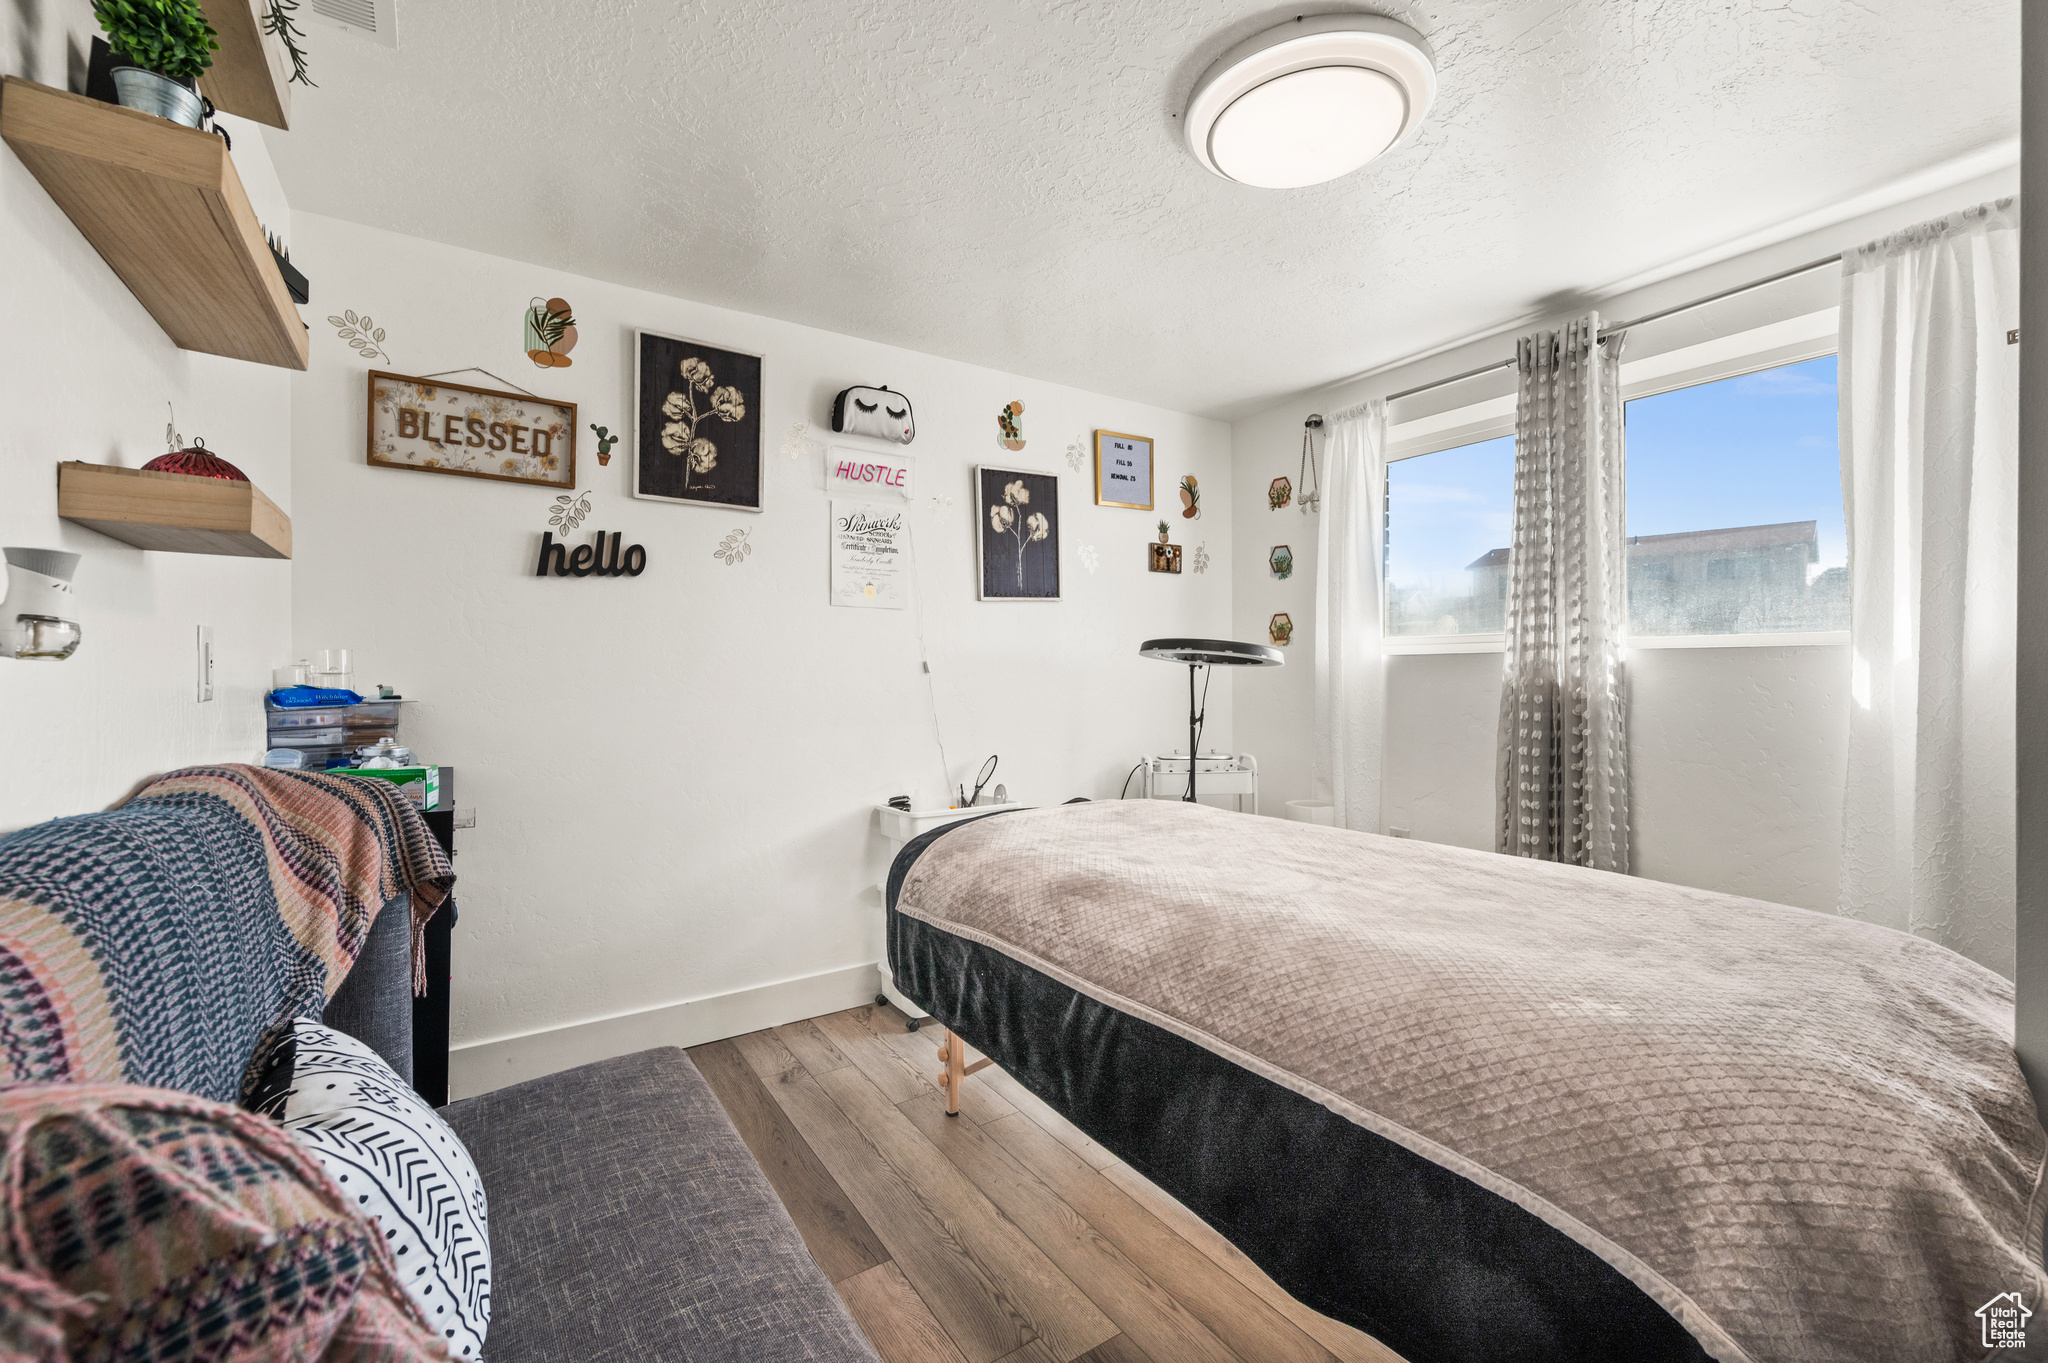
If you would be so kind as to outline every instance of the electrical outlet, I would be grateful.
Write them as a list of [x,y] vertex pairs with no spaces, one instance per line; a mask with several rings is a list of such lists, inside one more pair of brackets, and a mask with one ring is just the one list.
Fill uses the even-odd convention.
[[474,829],[476,825],[476,813],[474,807],[456,807],[452,821],[452,827],[458,829]]
[[213,698],[214,666],[212,627],[202,625],[197,627],[197,677],[196,696],[198,703],[210,702]]
[[1388,832],[1389,836],[1397,838],[1406,838],[1410,837],[1410,829],[1403,827],[1389,827]]

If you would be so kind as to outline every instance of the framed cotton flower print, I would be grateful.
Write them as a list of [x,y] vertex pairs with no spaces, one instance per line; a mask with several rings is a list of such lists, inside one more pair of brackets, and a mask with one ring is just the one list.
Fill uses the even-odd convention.
[[1057,600],[1060,596],[1060,574],[1058,481],[1056,475],[979,466],[974,470],[980,600]]
[[762,510],[762,357],[687,339],[642,330],[637,332],[635,469],[632,492],[638,497],[753,511]]

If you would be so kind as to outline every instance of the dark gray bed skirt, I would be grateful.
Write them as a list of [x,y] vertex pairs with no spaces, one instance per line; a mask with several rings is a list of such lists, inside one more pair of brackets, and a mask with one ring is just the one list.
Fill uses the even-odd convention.
[[1709,1357],[1676,1320],[1598,1256],[1503,1197],[1171,1032],[1102,1004],[1001,953],[895,911],[902,875],[937,835],[927,835],[906,846],[890,876],[887,945],[896,986],[1095,1140],[1200,1215],[1301,1302],[1370,1334],[1413,1363],[1701,1363]]

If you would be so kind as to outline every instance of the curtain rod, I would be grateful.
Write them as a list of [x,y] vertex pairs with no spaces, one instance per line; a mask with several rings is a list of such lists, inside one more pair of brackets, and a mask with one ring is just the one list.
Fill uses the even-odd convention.
[[[1600,339],[1603,344],[1611,335],[1732,297],[1839,263],[1842,258],[1841,252],[1706,296],[1623,322],[1603,325]],[[1510,358],[1392,393],[1384,400],[1391,402],[1515,366],[1517,360]]]

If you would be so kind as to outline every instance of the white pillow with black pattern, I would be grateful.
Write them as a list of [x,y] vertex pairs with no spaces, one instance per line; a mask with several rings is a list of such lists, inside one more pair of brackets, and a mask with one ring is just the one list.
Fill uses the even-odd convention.
[[480,1359],[489,1319],[491,1274],[486,1196],[470,1154],[446,1122],[374,1052],[357,1039],[310,1020],[294,1020],[289,1039],[282,1039],[247,1106],[278,1121],[317,1158],[365,1217],[380,1224],[408,1293],[443,1337],[453,1359]]

